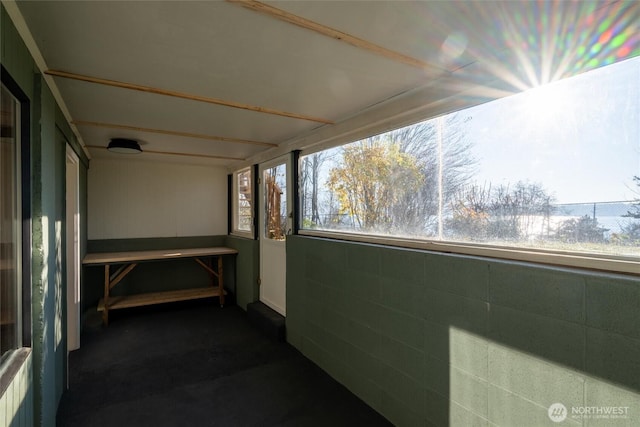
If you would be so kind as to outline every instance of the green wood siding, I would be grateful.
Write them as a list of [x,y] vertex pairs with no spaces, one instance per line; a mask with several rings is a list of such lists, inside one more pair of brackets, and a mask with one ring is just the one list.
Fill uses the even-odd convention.
[[[0,5],[1,63],[30,99],[31,107],[31,144],[32,280],[31,288],[32,318],[32,352],[19,377],[8,387],[26,387],[29,391],[28,398],[21,407],[19,418],[8,420],[8,424],[54,426],[58,403],[66,385],[66,335],[64,326],[66,322],[65,254],[65,157],[66,143],[70,144],[81,158],[80,181],[81,229],[85,230],[84,239],[86,239],[86,196],[88,160],[80,148],[52,95],[4,7]],[[81,241],[82,251],[86,251],[86,242]]]

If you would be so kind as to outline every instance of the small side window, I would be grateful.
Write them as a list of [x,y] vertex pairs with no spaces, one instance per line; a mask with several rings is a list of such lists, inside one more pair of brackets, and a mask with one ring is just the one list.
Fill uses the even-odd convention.
[[250,167],[234,172],[233,177],[233,204],[232,211],[233,217],[232,230],[232,234],[250,238],[254,238],[253,215],[254,210],[253,181],[252,170]]

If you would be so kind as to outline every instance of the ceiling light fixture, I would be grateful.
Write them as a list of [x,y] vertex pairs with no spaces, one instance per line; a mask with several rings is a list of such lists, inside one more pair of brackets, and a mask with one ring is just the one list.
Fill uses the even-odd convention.
[[121,138],[115,138],[110,140],[110,142],[107,148],[110,152],[125,154],[137,154],[143,152],[138,142],[134,140]]

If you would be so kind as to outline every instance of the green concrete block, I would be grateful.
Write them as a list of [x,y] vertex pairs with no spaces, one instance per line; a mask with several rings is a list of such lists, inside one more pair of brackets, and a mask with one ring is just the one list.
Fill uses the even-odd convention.
[[489,267],[488,262],[466,257],[442,255],[430,255],[425,258],[425,284],[430,288],[459,295],[470,298],[474,298],[486,301],[488,293]]
[[380,325],[379,329],[380,333],[417,349],[422,350],[424,345],[425,336],[424,335],[424,321],[420,318],[408,315],[382,306],[379,311],[380,319]]
[[452,367],[457,368],[472,374],[482,379],[488,379],[488,349],[489,343],[486,338],[473,334],[461,329],[450,327],[448,331],[449,355],[449,362]]
[[487,427],[491,424],[487,419],[479,416],[475,413],[465,408],[454,402],[451,402],[449,408],[450,412],[449,417],[450,421],[449,425],[453,426],[476,427]]
[[566,406],[580,406],[583,402],[585,377],[578,372],[568,369],[563,366],[550,363],[543,359],[514,350],[508,347],[496,344],[489,344],[489,381],[494,385],[523,397],[543,407],[547,407],[557,402],[562,403]]
[[345,270],[347,263],[347,245],[343,243],[339,243],[334,241],[322,239],[315,239],[308,241],[312,243],[307,250],[325,265],[333,267],[338,270]]
[[350,317],[351,312],[350,295],[344,289],[340,289],[325,287],[323,291],[322,299],[322,303],[325,307],[334,311],[344,316]]
[[448,397],[431,390],[427,389],[425,391],[425,397],[424,408],[426,415],[427,424],[437,426],[450,426],[450,415],[449,408],[451,403]]
[[286,334],[286,341],[291,345],[300,351],[302,347],[302,335],[301,328],[298,328],[297,325],[292,325],[289,321],[287,316],[285,332]]
[[503,426],[533,427],[554,426],[560,425],[565,426],[578,426],[582,424],[568,418],[560,424],[554,422],[549,418],[548,411],[549,408],[541,406],[510,392],[490,384],[488,387],[488,420],[496,425]]
[[435,358],[429,355],[425,355],[424,376],[423,384],[425,388],[444,396],[450,396],[450,374],[449,376],[450,366],[447,359],[441,359]]
[[526,267],[514,264],[500,263],[491,264],[489,287],[489,302],[516,309],[574,322],[582,322],[584,318],[584,279],[580,276],[559,271],[540,268]]
[[380,355],[381,335],[378,330],[353,320],[350,320],[346,327],[348,335],[348,342],[357,347],[373,355]]
[[346,362],[349,367],[360,375],[373,382],[381,386],[385,386],[384,378],[382,369],[383,365],[379,359],[373,355],[353,345],[347,345],[347,351]]
[[500,344],[520,351],[529,353],[536,357],[543,358],[547,360],[574,368],[581,369],[584,363],[584,352],[585,346],[584,327],[577,324],[499,306],[492,304],[489,319],[489,338]]
[[323,331],[321,326],[307,320],[304,324],[303,332],[305,339],[313,341],[314,344],[325,350],[325,346],[323,343],[323,336],[324,331]]
[[380,265],[380,270],[382,277],[398,279],[410,284],[418,285],[424,283],[424,269],[425,257],[424,253],[405,249],[394,248],[386,248],[381,252]]
[[305,256],[304,267],[305,276],[304,277],[308,280],[313,280],[321,282],[326,278],[327,273],[325,273],[325,269],[327,268],[321,260],[317,256],[310,252],[307,252]]
[[308,277],[304,282],[304,294],[306,298],[313,299],[321,303],[324,298],[325,290],[325,286],[320,282],[314,280]]
[[303,279],[298,280],[296,279],[291,280],[291,276],[289,276],[287,280],[286,298],[287,304],[287,312],[290,306],[298,306],[302,307],[304,302],[305,294],[305,280]]
[[306,338],[312,341],[324,351],[328,355],[344,360],[347,356],[347,349],[348,345],[347,342],[341,339],[335,335],[325,330],[323,326],[314,324],[307,321],[304,331]]
[[625,412],[618,417],[584,417],[584,424],[589,427],[624,426],[632,427],[640,425],[640,391],[632,391],[611,385],[604,381],[594,378],[587,378],[585,383],[586,393],[585,407],[593,407],[604,408],[608,407],[623,408],[617,411]]
[[380,319],[379,314],[380,310],[380,306],[377,304],[368,300],[360,298],[351,298],[352,306],[352,318],[356,321],[372,328],[378,330],[380,325]]
[[344,288],[350,296],[380,302],[381,300],[380,277],[374,273],[358,270],[347,270],[344,274]]
[[380,358],[386,364],[402,372],[416,381],[420,382],[424,380],[425,370],[425,356],[423,352],[391,338],[381,335]]
[[323,307],[322,303],[318,300],[313,298],[305,298],[303,306],[305,311],[304,318],[309,321],[313,322],[317,324],[321,324],[323,320]]
[[301,351],[305,356],[317,365],[323,369],[325,365],[325,361],[327,356],[325,351],[316,343],[312,340],[305,336],[303,336],[302,340]]
[[[287,310],[285,320],[286,326],[287,328],[292,327],[298,327],[304,322],[305,318],[305,312],[303,304],[287,304]],[[286,301],[290,302],[289,299]]]
[[351,369],[346,372],[346,377],[344,385],[361,399],[374,409],[381,413],[382,410],[382,396],[383,392],[381,387],[370,379],[362,375],[357,370]]
[[488,385],[487,381],[451,366],[449,372],[449,377],[450,381],[449,388],[449,395],[451,400],[470,410],[477,415],[486,418],[488,415],[488,393],[487,389]]
[[640,338],[640,281],[628,279],[624,280],[593,277],[587,279],[586,296],[586,322],[589,326],[625,335],[635,338]]
[[350,340],[347,326],[349,322],[349,318],[335,311],[330,309],[325,306],[323,310],[323,321],[322,325],[324,329],[336,336],[346,341]]
[[416,285],[397,279],[384,278],[380,280],[380,303],[386,307],[418,317],[422,317],[425,297],[425,289],[424,285]]
[[630,338],[602,331],[598,329],[587,328],[586,335],[586,353],[585,370],[587,374],[607,380],[612,383],[640,391],[640,340]]
[[482,301],[463,297],[446,292],[437,291],[432,289],[425,289],[425,302],[423,310],[423,315],[425,319],[442,325],[453,326],[483,335],[487,333],[488,304]]
[[377,246],[362,244],[349,244],[346,249],[346,258],[347,262],[346,265],[349,270],[355,270],[375,275],[379,275],[381,259],[380,256],[381,249]]
[[345,269],[344,250],[341,245],[330,245],[329,243],[319,240],[310,240],[312,243],[305,252],[304,262],[305,278],[312,279],[321,282],[327,286],[336,287],[341,285],[341,278]]
[[415,411],[422,419],[426,414],[424,404],[426,397],[426,393],[424,388],[421,383],[403,373],[394,367],[382,364],[382,380],[382,388],[386,395],[395,399],[403,404],[407,411]]
[[343,385],[348,379],[348,372],[352,369],[345,363],[345,359],[337,357],[330,353],[326,353],[325,359],[325,363],[323,369],[332,377],[337,381]]
[[429,355],[438,359],[449,361],[450,359],[450,342],[449,333],[450,329],[449,326],[425,320],[424,323],[425,336],[424,351],[426,355]]
[[404,381],[400,381],[396,379],[389,389],[383,389],[382,410],[382,414],[386,417],[396,426],[405,426],[409,427],[418,426],[424,426],[425,415],[424,413],[425,409],[422,403],[424,400],[424,392],[417,387],[405,384]]

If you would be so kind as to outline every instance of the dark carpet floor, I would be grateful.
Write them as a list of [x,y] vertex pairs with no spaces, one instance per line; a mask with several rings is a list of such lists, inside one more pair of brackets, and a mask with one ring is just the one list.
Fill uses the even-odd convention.
[[69,389],[62,396],[57,417],[57,426],[190,426],[387,426],[387,421],[289,345],[270,341],[248,322],[246,313],[235,305],[222,308],[210,301],[199,302],[181,303],[110,312],[110,327],[100,327],[98,316],[85,329],[81,338],[81,349],[70,353]]

